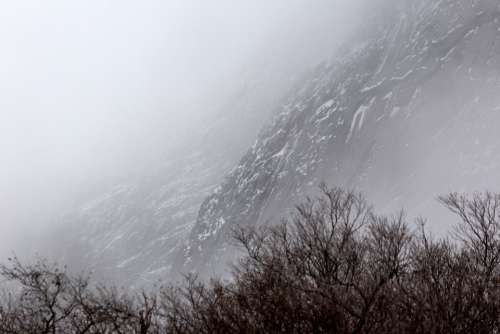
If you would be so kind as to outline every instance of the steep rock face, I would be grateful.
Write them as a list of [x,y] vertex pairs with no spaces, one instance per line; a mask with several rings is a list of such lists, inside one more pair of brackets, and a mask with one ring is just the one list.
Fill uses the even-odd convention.
[[305,194],[311,193],[321,181],[359,189],[368,193],[368,197],[387,211],[406,205],[418,212],[431,209],[436,195],[451,190],[497,190],[500,185],[499,163],[500,143],[500,96],[500,7],[496,0],[425,0],[399,2],[384,18],[384,23],[369,27],[374,33],[365,42],[350,48],[350,52],[318,67],[304,78],[276,110],[272,122],[262,130],[253,146],[202,205],[196,222],[181,252],[176,255],[175,271],[197,271],[203,274],[218,274],[233,254],[229,236],[236,225],[250,226],[275,221]]
[[[295,76],[334,47],[317,36],[306,43],[307,47],[295,51],[296,41],[304,40],[311,31],[328,31],[329,21],[324,18],[304,29],[271,33],[281,38],[279,43],[273,42],[273,52],[259,52],[227,82],[223,79],[207,89],[205,98],[199,103],[205,110],[196,110],[203,119],[195,121],[191,132],[179,136],[184,142],[174,154],[170,152],[161,165],[152,167],[131,178],[59,219],[60,224],[40,238],[39,249],[52,248],[51,252],[42,254],[69,264],[77,270],[92,270],[99,279],[110,280],[129,285],[145,285],[158,278],[167,279],[171,278],[172,265],[196,221],[200,205],[237,163],[242,154],[252,143],[259,130],[279,103],[282,97],[297,80]],[[165,94],[176,94],[172,91]]]
[[242,152],[252,141],[276,98],[288,83],[284,81],[283,86],[267,86],[272,83],[261,79],[243,87],[223,105],[218,107],[217,116],[208,123],[201,134],[189,136],[195,138],[178,149],[175,155],[170,155],[162,166],[157,166],[154,170],[116,186],[106,193],[61,218],[56,230],[51,230],[48,238],[42,238],[43,249],[49,248],[49,256],[78,270],[92,270],[98,280],[112,281],[122,284],[141,286],[153,283],[159,278],[168,279],[174,256],[194,225],[200,205],[236,163]]

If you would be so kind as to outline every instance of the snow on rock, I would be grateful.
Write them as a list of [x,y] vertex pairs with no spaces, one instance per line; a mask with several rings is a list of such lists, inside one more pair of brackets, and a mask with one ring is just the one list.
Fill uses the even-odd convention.
[[[196,223],[174,266],[177,271],[196,271],[204,275],[225,269],[227,260],[234,259],[230,238],[232,229],[237,225],[254,226],[277,221],[304,195],[315,191],[314,187],[322,181],[366,190],[384,208],[410,205],[420,208],[442,191],[449,191],[449,184],[465,185],[458,166],[472,175],[478,174],[478,158],[484,168],[479,172],[491,174],[476,182],[481,184],[492,178],[500,185],[500,180],[493,171],[499,165],[490,161],[495,154],[500,154],[500,140],[496,126],[500,121],[499,113],[483,112],[498,107],[497,86],[490,83],[500,78],[500,62],[499,5],[496,0],[424,0],[420,1],[398,1],[381,21],[367,22],[372,35],[349,46],[350,51],[329,62],[320,65],[309,73],[295,91],[290,92],[270,123],[263,129],[255,143],[221,184],[218,192],[209,196],[201,206]],[[478,133],[494,143],[486,155],[478,155],[468,138]]]

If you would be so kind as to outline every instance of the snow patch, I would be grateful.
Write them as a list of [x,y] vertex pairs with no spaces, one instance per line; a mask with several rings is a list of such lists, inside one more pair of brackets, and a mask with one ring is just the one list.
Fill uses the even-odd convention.
[[393,92],[391,91],[383,97],[383,100],[390,100],[393,96]]
[[380,86],[384,83],[386,79],[385,78],[375,84],[364,88],[362,89],[361,90],[362,93],[365,93],[370,91]]
[[351,124],[350,130],[346,139],[346,143],[348,143],[351,139],[354,133],[356,126],[358,131],[359,130],[361,129],[363,125],[366,113],[372,106],[376,99],[376,97],[373,97],[369,103],[368,105],[361,105],[355,113]]
[[332,99],[322,104],[316,111],[316,115],[318,115],[327,111],[331,108],[332,108],[334,104],[334,100]]

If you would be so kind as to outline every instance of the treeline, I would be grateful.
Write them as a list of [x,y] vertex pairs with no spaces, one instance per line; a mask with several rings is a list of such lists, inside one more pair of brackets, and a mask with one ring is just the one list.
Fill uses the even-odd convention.
[[456,194],[440,198],[441,202],[460,218],[451,238],[435,239],[426,232],[422,222],[411,228],[402,213],[391,217],[376,215],[362,195],[336,188],[330,189],[323,187],[321,196],[298,205],[294,214],[279,226],[262,229],[236,231],[235,238],[247,253],[234,267],[231,281],[202,282],[191,276],[187,277],[184,285],[135,294],[114,288],[90,286],[88,277],[76,277],[43,261],[27,266],[14,259],[0,270],[4,280],[15,282],[16,290],[3,295],[0,311],[0,333],[174,333],[178,334],[219,333],[489,333],[500,333],[500,196],[488,193],[468,197]]

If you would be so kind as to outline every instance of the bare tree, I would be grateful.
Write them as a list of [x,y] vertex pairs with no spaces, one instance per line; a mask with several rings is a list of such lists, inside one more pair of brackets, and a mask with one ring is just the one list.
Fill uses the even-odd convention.
[[233,266],[231,281],[213,280],[205,283],[192,275],[186,276],[185,284],[138,293],[117,288],[91,285],[88,276],[71,276],[64,270],[41,260],[32,265],[24,265],[16,257],[6,266],[0,266],[0,275],[13,282],[15,288],[0,298],[0,333],[90,333],[155,333],[191,334],[200,333],[401,333],[500,333],[500,196],[488,193],[468,196],[453,194],[440,198],[441,202],[459,217],[453,239],[434,239],[426,231],[422,220],[413,232],[409,227],[403,212],[390,217],[376,215],[362,195],[341,189],[322,186],[318,198],[309,198],[297,206],[294,214],[277,226],[235,231],[235,238],[246,254]]

